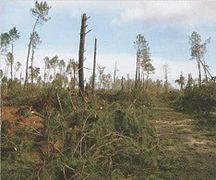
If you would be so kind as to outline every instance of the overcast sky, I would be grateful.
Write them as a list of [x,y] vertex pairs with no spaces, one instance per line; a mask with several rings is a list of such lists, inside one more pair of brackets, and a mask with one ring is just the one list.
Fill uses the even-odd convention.
[[[94,38],[98,37],[98,52],[97,61],[99,65],[106,66],[106,73],[113,73],[115,61],[117,61],[119,71],[118,76],[125,76],[128,72],[133,78],[135,71],[136,52],[133,45],[136,35],[140,33],[144,35],[149,44],[152,58],[152,62],[156,69],[156,73],[152,76],[154,79],[158,78],[163,79],[163,72],[162,65],[168,64],[169,79],[172,82],[179,77],[181,71],[186,75],[190,72],[197,78],[197,69],[195,61],[190,61],[190,54],[189,37],[193,31],[197,31],[204,40],[211,36],[211,41],[207,48],[206,61],[210,68],[212,73],[216,76],[216,1],[99,1],[73,1],[51,0],[47,3],[51,6],[50,14],[51,20],[36,29],[42,39],[42,43],[35,53],[35,64],[43,70],[44,65],[43,58],[46,56],[52,57],[57,54],[60,59],[67,61],[71,58],[78,59],[78,51],[81,14],[84,13],[91,17],[88,21],[88,29],[93,29],[87,36],[86,42],[85,65],[90,70],[85,70],[86,75],[91,72],[93,57],[93,52]],[[34,6],[34,1],[30,0],[25,0],[21,1],[15,0],[0,0],[0,33],[6,32],[13,27],[16,26],[20,33],[21,38],[15,43],[15,61],[20,61],[23,65],[23,71],[26,59],[28,42],[30,33],[35,20],[29,9]],[[0,67],[4,69],[5,60],[1,57]]]

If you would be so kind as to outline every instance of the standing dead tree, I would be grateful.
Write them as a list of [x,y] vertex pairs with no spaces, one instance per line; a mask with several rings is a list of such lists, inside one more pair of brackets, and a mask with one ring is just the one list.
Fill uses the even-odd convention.
[[127,92],[130,93],[130,78],[128,73],[127,76]]
[[93,94],[95,90],[95,80],[96,72],[95,74],[96,68],[96,60],[97,46],[97,40],[95,37],[94,50],[94,57],[93,68],[92,83],[92,90]]
[[184,87],[185,81],[185,79],[182,72],[181,73],[179,79],[176,79],[175,82],[176,83],[180,85],[180,89],[182,92]]
[[168,65],[166,64],[163,66],[164,70],[164,80],[165,78],[164,85],[165,95],[169,94],[168,93]]
[[87,21],[90,17],[87,17],[85,13],[82,16],[81,25],[80,36],[79,53],[79,62],[78,66],[79,82],[79,95],[82,96],[84,95],[84,54],[85,48],[84,50],[85,46],[85,38],[86,34],[90,32],[92,30],[90,30],[87,32],[86,33]]
[[124,91],[124,77],[122,75],[121,82],[121,90]]
[[117,67],[117,61],[115,61],[115,65],[114,69],[113,80],[112,88],[114,89],[115,88],[116,76],[118,70]]

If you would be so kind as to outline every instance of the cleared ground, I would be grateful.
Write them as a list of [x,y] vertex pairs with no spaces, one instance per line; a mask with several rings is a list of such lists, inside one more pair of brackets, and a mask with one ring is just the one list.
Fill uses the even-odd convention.
[[213,126],[212,128],[202,127],[202,128],[197,125],[197,120],[192,119],[187,115],[174,111],[170,108],[162,107],[164,108],[155,108],[156,115],[153,121],[156,127],[158,135],[161,153],[161,156],[159,161],[160,165],[160,169],[159,173],[161,178],[172,179],[200,179],[204,180],[209,179],[216,179],[216,130]]

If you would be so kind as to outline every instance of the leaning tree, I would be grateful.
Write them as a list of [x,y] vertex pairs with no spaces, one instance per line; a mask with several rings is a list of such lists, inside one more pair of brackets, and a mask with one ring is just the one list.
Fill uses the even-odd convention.
[[42,41],[41,40],[38,33],[36,32],[35,32],[31,34],[32,43],[31,60],[31,64],[30,68],[31,72],[31,90],[33,87],[33,85],[34,73],[35,75],[34,71],[34,67],[33,62],[34,64],[34,59],[35,49],[37,49],[38,45],[40,45]]
[[202,41],[201,37],[197,32],[193,32],[189,38],[189,42],[191,46],[190,48],[191,50],[191,59],[195,59],[197,63],[198,69],[199,78],[198,79],[199,87],[202,83],[202,79],[201,68],[202,65],[205,75],[205,80],[208,81],[207,72],[211,78],[212,77],[211,73],[210,73],[207,65],[204,59],[204,55],[206,52],[207,51],[206,48],[207,43],[211,42],[210,41],[210,38],[209,38],[203,42]]
[[48,21],[51,18],[47,16],[49,15],[48,14],[51,7],[49,6],[48,5],[45,1],[43,2],[38,3],[36,0],[35,5],[35,7],[31,9],[31,11],[33,15],[35,18],[35,22],[33,27],[32,32],[30,35],[30,40],[28,46],[27,56],[26,63],[26,68],[25,77],[24,90],[27,86],[28,77],[28,73],[29,59],[30,53],[32,46],[33,41],[32,34],[34,34],[37,26],[39,24],[43,24],[43,23]]

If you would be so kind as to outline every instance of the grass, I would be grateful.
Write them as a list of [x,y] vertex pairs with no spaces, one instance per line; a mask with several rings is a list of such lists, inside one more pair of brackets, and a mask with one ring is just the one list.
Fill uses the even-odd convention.
[[[174,111],[164,103],[160,101],[163,106],[158,107],[158,100],[150,99],[146,97],[139,99],[136,94],[130,97],[125,94],[104,94],[93,97],[89,96],[85,101],[77,97],[69,97],[66,91],[58,92],[60,97],[60,103],[56,98],[56,92],[51,89],[36,98],[26,99],[25,103],[32,105],[34,109],[43,116],[43,128],[34,130],[25,127],[19,128],[14,132],[13,136],[9,137],[6,130],[10,126],[6,123],[4,127],[3,145],[12,147],[15,145],[20,149],[16,152],[8,152],[7,155],[3,153],[2,160],[2,179],[61,179],[73,177],[75,179],[200,179],[212,179],[216,178],[215,171],[216,154],[213,152],[216,148],[215,135],[215,127],[207,125],[205,120],[200,121],[194,120],[192,116]],[[28,134],[28,137],[19,141],[17,139]],[[198,142],[205,142],[210,141],[210,143],[200,144]],[[58,150],[56,144],[60,145]],[[41,132],[42,136],[38,136]],[[206,125],[203,126],[204,121]]]
[[[26,127],[17,128],[12,137],[9,137],[7,133],[3,136],[3,142],[4,146],[11,145],[6,142],[6,138],[20,137],[30,134],[19,142],[16,146],[18,146],[18,151],[14,153],[13,158],[10,162],[4,155],[2,169],[4,172],[1,179],[30,179],[28,178],[54,179],[67,176],[67,178],[82,179],[87,177],[91,179],[114,178],[120,179],[125,178],[133,179],[143,177],[150,177],[157,168],[157,138],[155,128],[149,120],[153,118],[151,108],[146,106],[140,101],[135,101],[131,98],[124,100],[115,95],[115,100],[109,101],[102,97],[89,98],[84,103],[80,98],[74,97],[68,98],[66,92],[59,92],[60,102],[55,100],[55,92],[50,92],[46,95],[49,100],[53,96],[52,100],[49,104],[40,97],[41,101],[35,103],[30,99],[26,101],[28,103],[37,104],[35,108],[44,118],[43,122],[44,127],[35,131]],[[62,148],[59,150],[54,146],[58,143],[62,144]],[[36,150],[39,155],[37,157],[33,156]],[[42,137],[33,133],[37,132],[43,135]],[[33,160],[37,164],[32,164]]]
[[[213,179],[216,177],[215,170],[216,155],[215,151],[216,147],[215,134],[215,127],[198,128],[197,120],[187,123],[186,119],[193,119],[189,115],[185,115],[181,113],[177,113],[167,108],[160,109],[158,108],[156,113],[155,120],[157,120],[156,126],[158,130],[160,137],[159,159],[158,160],[159,164],[158,172],[154,175],[158,178],[165,179]],[[207,143],[202,145],[203,144],[196,144],[196,142],[208,141],[212,139],[211,144]],[[192,139],[194,143],[189,143]],[[180,124],[185,126],[177,126]],[[172,122],[175,121],[175,123]]]

